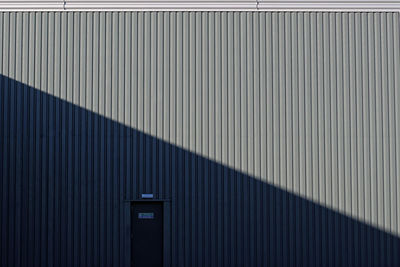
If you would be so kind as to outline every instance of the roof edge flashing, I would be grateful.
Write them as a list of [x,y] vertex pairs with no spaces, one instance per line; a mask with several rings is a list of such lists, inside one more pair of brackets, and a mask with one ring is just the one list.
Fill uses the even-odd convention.
[[61,1],[55,0],[44,0],[40,1],[28,0],[0,0],[0,12],[41,11],[84,11],[88,12],[95,11],[192,11],[265,11],[288,12],[352,12],[400,12],[400,0],[372,1],[362,1],[358,0],[348,1],[338,0],[334,1],[328,0],[321,0],[317,1],[313,0],[304,1],[294,0],[283,0],[279,1],[271,0],[222,0],[218,1],[202,0],[177,0],[168,2],[159,0],[141,1],[119,0],[115,1],[105,0],[101,1],[89,0],[84,1],[72,0]]

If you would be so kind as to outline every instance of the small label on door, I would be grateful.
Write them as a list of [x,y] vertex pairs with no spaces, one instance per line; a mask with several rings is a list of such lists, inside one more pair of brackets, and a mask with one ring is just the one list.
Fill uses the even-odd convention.
[[154,219],[154,213],[150,212],[151,213],[138,213],[138,218],[141,219]]

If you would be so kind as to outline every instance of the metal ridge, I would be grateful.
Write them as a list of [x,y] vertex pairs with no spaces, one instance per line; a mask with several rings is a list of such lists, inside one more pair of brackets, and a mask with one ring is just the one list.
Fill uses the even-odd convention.
[[227,1],[211,1],[207,0],[187,1],[180,0],[170,1],[150,0],[152,1],[138,1],[124,0],[114,1],[106,0],[100,1],[88,0],[84,1],[72,0],[65,1],[47,0],[38,1],[26,0],[0,0],[0,11],[98,11],[305,11],[340,12],[400,12],[400,0],[378,1],[362,1],[358,0],[352,1],[336,1],[324,0],[316,1],[284,0],[278,1],[274,0],[260,1],[255,0]]

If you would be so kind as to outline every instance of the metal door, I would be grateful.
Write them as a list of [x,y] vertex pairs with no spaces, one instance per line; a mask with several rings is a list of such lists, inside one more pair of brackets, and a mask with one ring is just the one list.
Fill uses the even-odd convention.
[[162,202],[134,202],[132,205],[132,266],[135,267],[161,267],[163,264],[163,206]]

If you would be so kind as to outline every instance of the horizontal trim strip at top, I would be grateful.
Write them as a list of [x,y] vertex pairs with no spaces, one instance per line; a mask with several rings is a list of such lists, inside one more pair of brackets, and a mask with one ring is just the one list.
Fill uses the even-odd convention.
[[240,1],[198,1],[162,1],[158,0],[142,1],[112,1],[108,0],[104,1],[79,1],[75,0],[61,1],[44,0],[40,1],[18,0],[13,1],[7,0],[0,0],[0,11],[236,11],[240,10],[245,11],[314,11],[347,12],[363,11],[364,12],[400,12],[400,0],[382,1],[331,1],[327,0],[323,1],[301,1],[297,0],[267,1],[244,0]]

